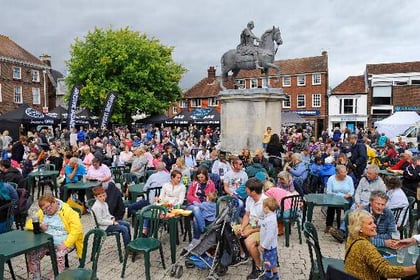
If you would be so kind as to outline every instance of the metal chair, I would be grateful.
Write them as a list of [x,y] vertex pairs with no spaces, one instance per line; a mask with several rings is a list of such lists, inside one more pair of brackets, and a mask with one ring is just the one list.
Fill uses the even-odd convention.
[[317,231],[314,225],[309,222],[305,222],[304,227],[304,233],[308,247],[311,261],[310,280],[326,280],[326,275],[327,267],[332,266],[339,270],[344,271],[344,261],[340,259],[323,257],[320,249],[318,236]]
[[[134,230],[134,240],[130,241],[126,248],[122,271],[121,278],[124,278],[127,261],[129,253],[130,252],[134,253],[133,258],[133,262],[135,259],[135,254],[139,253],[143,253],[144,257],[146,279],[150,280],[150,252],[154,251],[159,249],[163,268],[166,269],[163,252],[161,241],[158,237],[160,226],[163,221],[161,218],[161,215],[166,215],[167,211],[164,207],[156,205],[148,205],[135,215],[138,221]],[[143,235],[143,222],[146,218],[149,223],[148,233],[147,237],[142,237],[136,238]]]
[[[299,238],[299,243],[302,244],[301,225],[299,219],[299,203],[301,200],[301,195],[295,195],[282,198],[280,205],[280,208],[276,210],[277,214],[277,221],[283,223],[285,230],[285,246],[289,248],[289,241],[292,224],[296,222]],[[290,203],[290,209],[285,211],[285,202]]]
[[[91,230],[85,235],[82,256],[79,267],[75,269],[71,270],[66,270],[59,274],[56,279],[61,280],[70,280],[74,279],[87,280],[94,280],[98,279],[96,275],[97,271],[98,262],[99,256],[103,243],[107,236],[105,231],[99,228],[96,228]],[[92,269],[86,269],[85,265],[89,244],[92,244],[91,258],[92,264]],[[91,236],[93,240],[89,240]]]
[[[121,246],[121,236],[120,238],[121,233],[120,232],[112,231],[106,231],[106,235],[109,236],[115,236],[116,240],[120,263],[122,263],[123,259],[122,251]],[[91,199],[87,201],[88,208],[89,206],[91,210],[90,212],[92,215],[94,219],[96,228],[99,228],[99,224],[98,223],[97,218],[92,208],[93,204],[95,203],[95,199]]]

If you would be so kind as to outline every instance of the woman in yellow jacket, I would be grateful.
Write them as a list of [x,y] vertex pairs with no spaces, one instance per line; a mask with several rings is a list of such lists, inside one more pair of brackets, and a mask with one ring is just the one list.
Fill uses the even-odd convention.
[[[76,248],[78,257],[81,258],[82,254],[83,240],[83,230],[81,221],[78,213],[72,209],[69,205],[49,194],[41,197],[38,202],[40,208],[37,212],[34,218],[38,218],[41,231],[52,235],[56,252],[57,262],[59,273],[65,269],[64,260],[67,253],[74,247]],[[40,264],[40,260],[44,257],[48,250],[48,248],[40,248],[27,254],[28,270],[29,275],[28,279],[41,279]],[[33,226],[32,219],[28,219],[26,223],[26,230],[33,230]]]

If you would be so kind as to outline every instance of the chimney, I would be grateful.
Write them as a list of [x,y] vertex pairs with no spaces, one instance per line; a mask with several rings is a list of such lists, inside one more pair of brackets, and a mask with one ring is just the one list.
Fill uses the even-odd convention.
[[214,66],[210,66],[208,69],[208,78],[211,80],[213,80],[210,82],[214,81],[216,77],[216,71]]
[[43,54],[39,57],[42,62],[48,66],[51,67],[51,56],[47,54],[43,53],[45,54]]
[[321,55],[322,53],[322,56],[327,56],[328,55],[327,51],[322,51]]

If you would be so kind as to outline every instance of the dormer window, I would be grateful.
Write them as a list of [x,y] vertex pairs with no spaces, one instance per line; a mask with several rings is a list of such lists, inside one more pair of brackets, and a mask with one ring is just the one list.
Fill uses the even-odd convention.
[[13,70],[13,79],[15,79],[20,80],[21,78],[21,68],[19,67],[13,67],[12,72]]

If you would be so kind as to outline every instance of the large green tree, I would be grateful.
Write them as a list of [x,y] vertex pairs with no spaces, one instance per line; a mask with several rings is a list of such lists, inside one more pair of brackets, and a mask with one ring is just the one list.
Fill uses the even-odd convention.
[[93,31],[89,31],[84,40],[76,38],[75,43],[71,45],[71,58],[67,62],[69,74],[66,80],[67,85],[70,89],[77,85],[82,85],[79,100],[79,106],[89,109],[96,114],[100,115],[109,92],[114,91],[119,94],[112,114],[111,121],[121,123],[131,123],[130,115],[135,114],[136,109],[149,114],[160,113],[167,109],[174,101],[180,98],[181,94],[179,82],[186,69],[173,61],[172,56],[173,48],[161,44],[157,39],[149,38],[144,34],[127,28],[116,30],[109,29],[105,31],[96,27]]

